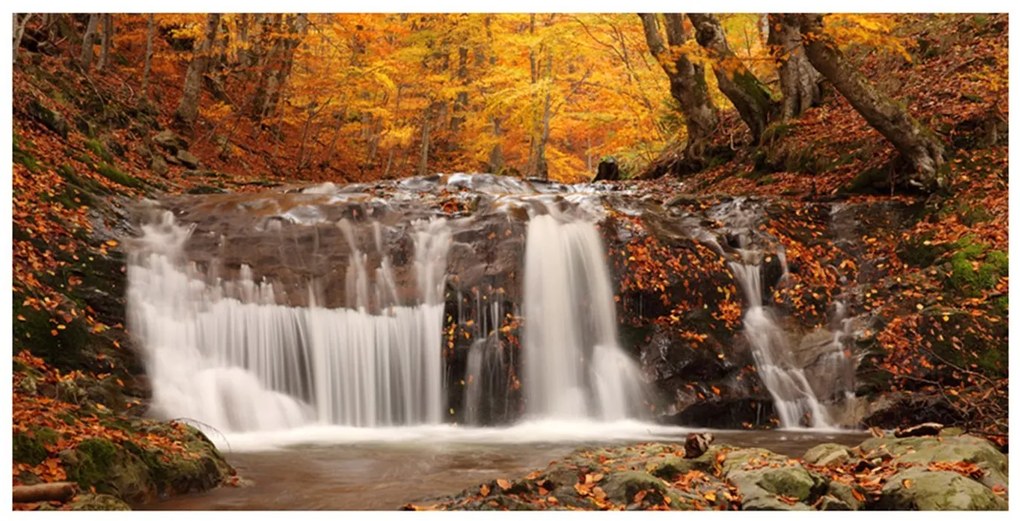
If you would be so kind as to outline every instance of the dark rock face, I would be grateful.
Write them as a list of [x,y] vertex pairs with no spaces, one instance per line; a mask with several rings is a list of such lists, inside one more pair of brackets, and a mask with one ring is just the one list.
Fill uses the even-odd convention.
[[719,429],[738,429],[753,426],[769,425],[777,419],[772,401],[768,399],[754,398],[738,398],[734,399],[719,399],[702,401],[692,404],[676,415],[669,417],[670,423],[686,426]]
[[32,100],[28,105],[28,109],[30,116],[40,122],[47,128],[57,134],[66,139],[70,130],[70,125],[64,116],[58,112],[48,109],[36,100]]

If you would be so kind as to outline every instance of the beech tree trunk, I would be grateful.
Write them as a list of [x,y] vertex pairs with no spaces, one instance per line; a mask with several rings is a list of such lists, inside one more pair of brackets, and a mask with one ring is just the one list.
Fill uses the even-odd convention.
[[428,162],[430,142],[430,117],[431,107],[426,110],[423,116],[422,127],[422,139],[420,151],[419,162],[417,170],[418,175],[421,176],[427,175],[428,171]]
[[155,25],[154,14],[150,13],[147,17],[146,48],[145,53],[142,84],[142,98],[148,98],[148,91],[153,52],[153,39],[155,31]]
[[820,103],[821,99],[821,86],[822,76],[811,64],[804,52],[798,16],[769,13],[768,18],[767,44],[771,54],[779,65],[779,77],[782,96],[780,112],[781,119],[786,120],[798,117],[808,109]]
[[109,55],[112,43],[113,35],[113,23],[112,14],[107,13],[102,15],[102,23],[101,46],[99,58],[97,65],[97,71],[102,71],[105,67],[109,59]]
[[96,35],[101,14],[94,13],[90,14],[85,33],[82,40],[82,48],[80,57],[80,61],[83,68],[87,73],[94,57],[94,51],[93,46],[95,42]]
[[651,52],[658,61],[669,78],[671,95],[678,103],[686,124],[687,132],[687,140],[682,159],[688,169],[697,170],[703,162],[708,139],[718,126],[717,110],[709,95],[703,65],[693,62],[683,53],[673,54],[669,48],[678,48],[688,41],[689,37],[683,26],[682,14],[664,14],[665,28],[667,40],[663,41],[659,28],[659,23],[656,14],[639,14],[643,25],[645,37]]
[[914,173],[907,179],[907,183],[925,191],[932,191],[947,185],[947,180],[943,172],[944,158],[944,147],[941,141],[926,127],[914,118],[905,107],[878,91],[873,84],[856,69],[823,30],[822,14],[801,14],[800,18],[805,50],[811,63],[847,100],[864,118],[869,124],[890,141],[905,159],[913,165]]
[[197,119],[202,82],[202,78],[206,71],[210,58],[209,54],[213,46],[221,16],[217,13],[208,14],[203,39],[195,51],[186,73],[182,96],[175,112],[175,122],[184,130],[190,130]]
[[696,31],[695,37],[699,45],[705,49],[713,60],[713,68],[720,90],[732,103],[742,119],[751,131],[753,142],[757,143],[762,133],[775,112],[776,104],[768,90],[731,50],[719,21],[713,14],[703,14],[687,13]]
[[13,15],[13,25],[14,29],[13,40],[13,60],[16,64],[18,51],[21,43],[27,23],[33,15],[32,13],[27,13],[21,16],[19,21],[19,15],[15,12]]

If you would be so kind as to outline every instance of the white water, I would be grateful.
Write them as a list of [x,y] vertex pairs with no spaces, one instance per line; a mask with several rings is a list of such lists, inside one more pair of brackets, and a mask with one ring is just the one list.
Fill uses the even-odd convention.
[[618,345],[615,306],[605,251],[597,231],[592,223],[580,220],[562,221],[552,215],[535,215],[528,223],[525,258],[523,357],[523,382],[528,417],[537,418],[618,420],[638,416],[642,399],[642,376],[638,365],[624,353]]
[[[288,429],[307,424],[330,424],[367,427],[440,423],[443,413],[443,389],[441,352],[442,296],[450,234],[443,221],[416,222],[414,270],[420,290],[420,303],[398,306],[388,259],[384,259],[373,281],[369,279],[364,257],[349,233],[353,270],[348,272],[348,294],[357,309],[328,309],[314,306],[299,308],[277,304],[271,284],[252,281],[250,269],[243,267],[236,283],[211,280],[180,259],[191,229],[177,226],[171,213],[165,212],[157,223],[143,226],[143,236],[129,262],[128,318],[130,328],[138,338],[153,387],[152,410],[158,416],[191,419],[224,432],[262,431]],[[378,313],[367,312],[372,294]]]
[[776,321],[774,311],[763,305],[761,272],[760,265],[731,262],[730,267],[741,286],[748,301],[743,320],[744,332],[751,346],[759,375],[772,396],[783,428],[795,428],[801,426],[803,417],[809,417],[811,427],[823,429],[832,429],[833,425],[826,409],[820,402],[809,382],[803,369],[796,366],[792,358],[792,346],[788,335]]

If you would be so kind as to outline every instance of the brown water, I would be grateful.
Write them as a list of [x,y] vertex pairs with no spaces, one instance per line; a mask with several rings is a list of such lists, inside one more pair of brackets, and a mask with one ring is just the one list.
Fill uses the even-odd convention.
[[[493,443],[413,440],[405,441],[350,443],[338,445],[302,445],[256,452],[227,452],[226,457],[242,477],[253,482],[252,487],[222,487],[208,492],[173,498],[161,502],[135,507],[150,510],[394,510],[406,503],[443,495],[452,495],[482,482],[502,477],[515,478],[544,467],[552,460],[562,457],[578,447],[623,444],[622,440],[606,442],[520,443]],[[725,431],[716,433],[717,443],[764,448],[793,457],[800,457],[809,448],[825,441],[855,445],[867,437],[866,433],[821,433],[806,431]],[[682,441],[682,435],[657,436],[654,441]]]

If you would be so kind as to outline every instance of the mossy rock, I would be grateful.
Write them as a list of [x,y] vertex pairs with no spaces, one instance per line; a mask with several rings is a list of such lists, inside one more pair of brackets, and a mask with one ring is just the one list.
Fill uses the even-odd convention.
[[894,510],[1006,510],[1008,506],[1007,502],[993,493],[991,489],[958,473],[949,471],[930,471],[922,467],[912,467],[898,473],[891,477],[883,488],[881,496],[876,505],[879,509]]
[[48,451],[46,445],[56,442],[59,436],[57,432],[47,427],[43,427],[27,433],[19,432],[14,433],[12,439],[12,457],[14,462],[18,462],[27,463],[31,465],[37,465],[46,459],[48,455]]
[[95,138],[86,140],[85,147],[98,157],[107,163],[113,163],[113,156],[107,149],[101,141]]
[[[737,488],[742,497],[742,510],[811,510],[809,506],[825,492],[828,483],[825,479],[810,472],[797,462],[790,462],[788,458],[763,449],[743,449],[730,452],[723,464],[724,477]],[[798,502],[792,504],[779,500],[778,495],[796,499]]]
[[963,462],[975,464],[985,472],[980,480],[985,486],[992,487],[997,485],[1008,486],[1008,459],[988,441],[978,437],[966,435],[943,438],[928,438],[934,443],[927,443],[913,451],[902,454],[896,461],[924,465],[937,462]]
[[617,504],[628,504],[632,502],[635,495],[641,491],[647,491],[645,498],[652,503],[662,503],[665,497],[670,497],[672,503],[677,503],[677,497],[670,490],[664,481],[644,471],[624,471],[609,474],[601,484],[602,488],[606,493],[608,499]]
[[94,487],[97,492],[114,495],[127,501],[145,501],[155,497],[155,487],[149,475],[148,469],[143,461],[135,455],[107,439],[99,438],[91,438],[81,441],[75,449],[64,451],[61,455],[69,480],[77,482],[82,489]]
[[141,183],[138,179],[121,171],[107,162],[103,162],[96,166],[96,171],[100,174],[114,182],[127,187],[140,187]]
[[31,141],[23,140],[16,135],[13,138],[13,162],[17,164],[21,164],[26,167],[29,171],[35,173],[42,169],[37,158],[31,152],[34,147]]
[[78,494],[68,505],[69,509],[73,511],[127,511],[131,510],[130,506],[122,500],[114,496],[106,494]]

